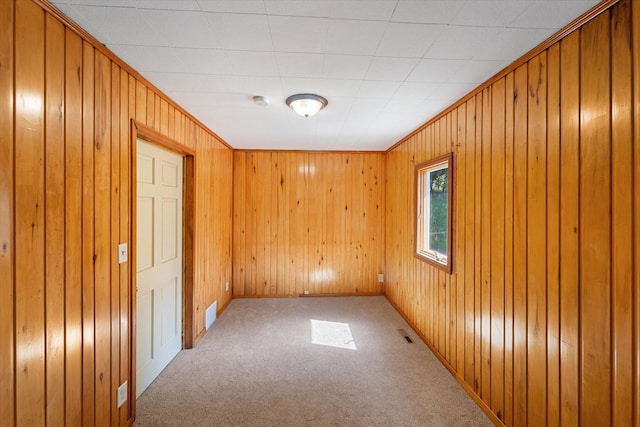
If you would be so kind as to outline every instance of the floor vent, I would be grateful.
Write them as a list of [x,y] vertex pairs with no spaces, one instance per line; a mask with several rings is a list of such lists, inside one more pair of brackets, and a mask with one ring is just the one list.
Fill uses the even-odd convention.
[[397,331],[399,332],[401,336],[403,336],[407,343],[413,343],[413,341],[409,336],[405,329],[398,329]]

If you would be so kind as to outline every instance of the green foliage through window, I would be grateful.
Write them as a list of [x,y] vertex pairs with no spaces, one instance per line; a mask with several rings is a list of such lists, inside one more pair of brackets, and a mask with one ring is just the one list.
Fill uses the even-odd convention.
[[451,219],[450,204],[451,197],[450,178],[452,155],[450,154],[416,166],[417,203],[416,218],[416,255],[421,258],[443,269],[451,271],[450,236]]

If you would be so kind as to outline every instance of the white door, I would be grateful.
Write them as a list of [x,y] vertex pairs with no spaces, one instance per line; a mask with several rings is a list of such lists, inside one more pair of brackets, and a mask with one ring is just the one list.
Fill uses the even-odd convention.
[[140,396],[150,384],[182,348],[182,207],[183,159],[178,155],[138,139],[137,144],[137,304],[136,331],[137,335],[136,358],[136,398]]

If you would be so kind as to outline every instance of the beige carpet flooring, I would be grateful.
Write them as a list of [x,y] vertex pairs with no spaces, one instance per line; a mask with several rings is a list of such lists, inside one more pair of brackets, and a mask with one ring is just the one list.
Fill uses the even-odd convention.
[[[235,299],[193,350],[181,351],[138,400],[136,427],[149,426],[492,426],[491,422],[393,308],[384,297],[341,297],[335,298]],[[331,346],[336,336],[340,345],[355,346],[356,350]],[[344,324],[348,324],[353,341],[344,336]],[[398,329],[404,329],[414,342],[408,343]]]

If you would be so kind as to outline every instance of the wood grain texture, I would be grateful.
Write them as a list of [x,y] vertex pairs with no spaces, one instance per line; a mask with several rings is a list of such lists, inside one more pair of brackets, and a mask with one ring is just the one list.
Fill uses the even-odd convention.
[[580,368],[579,357],[579,261],[579,197],[579,154],[580,150],[579,129],[579,84],[579,46],[580,34],[577,32],[570,35],[560,43],[561,76],[560,87],[560,100],[561,104],[560,119],[562,125],[560,129],[560,158],[562,166],[560,170],[560,251],[561,255],[560,284],[560,420],[562,425],[573,426],[579,425],[579,372]]
[[581,106],[580,143],[580,284],[581,360],[580,421],[604,426],[611,422],[612,395],[611,388],[612,371],[611,360],[611,230],[611,152],[610,129],[611,122],[610,67],[610,20],[608,11],[581,28],[580,102]]
[[528,408],[527,403],[527,338],[528,334],[527,327],[527,230],[527,139],[526,135],[528,107],[527,98],[527,68],[526,64],[515,70],[514,75],[514,91],[511,95],[514,106],[514,118],[513,122],[514,134],[513,166],[514,170],[513,201],[513,298],[514,314],[513,323],[514,327],[513,360],[513,397],[514,401],[513,418],[513,425],[526,425],[527,412]]
[[45,143],[44,118],[44,84],[45,80],[44,53],[45,13],[31,2],[15,2],[15,70],[24,70],[15,74],[15,163],[14,167],[15,191],[15,319],[15,405],[17,425],[41,425],[46,423],[45,338],[45,195],[44,150]]
[[612,379],[613,402],[612,407],[612,425],[619,426],[633,425],[633,400],[628,398],[633,394],[633,298],[628,297],[633,294],[633,234],[628,232],[633,229],[633,202],[634,198],[633,185],[629,185],[629,177],[633,175],[632,94],[628,89],[631,85],[632,62],[630,36],[631,17],[630,10],[630,2],[624,1],[611,13],[611,47],[612,51],[611,64],[611,151],[611,196],[612,228],[611,232],[612,264],[612,338],[611,346],[613,370]]
[[384,216],[381,212],[384,208],[384,154],[271,152],[265,151],[237,151],[234,156],[234,269],[233,296],[299,295],[307,291],[311,294],[382,293],[382,287],[377,280],[377,274],[382,272],[384,244]]
[[[633,334],[632,362],[633,366],[633,395],[632,400],[634,408],[633,423],[640,426],[640,199],[635,196],[633,208],[634,209],[633,228],[634,253],[633,302],[633,317],[634,321]],[[632,190],[636,196],[640,190],[640,150],[638,146],[640,142],[640,103],[640,52],[635,41],[640,40],[640,8],[636,2],[631,2],[631,30],[632,52],[633,112],[633,154],[634,158]]]
[[559,369],[560,365],[559,350],[560,345],[559,316],[560,299],[559,278],[559,264],[560,260],[559,245],[560,188],[559,138],[560,122],[560,91],[559,44],[549,48],[547,55],[547,181],[547,198],[546,202],[547,214],[547,279],[547,357],[547,403],[548,407],[547,426],[560,426],[559,406],[560,398],[560,380]]
[[[638,107],[638,28],[640,8],[632,1],[622,1],[592,17],[590,21],[486,87],[478,88],[460,104],[440,115],[387,152],[386,260],[387,297],[407,317],[436,353],[493,416],[508,425],[638,425],[638,258]],[[455,256],[465,261],[455,265],[451,282],[464,290],[464,311],[452,310],[453,294],[441,298],[442,278],[423,269],[409,256],[414,231],[404,225],[412,219],[413,207],[402,196],[412,184],[410,159],[433,156],[450,143],[451,135],[441,130],[461,121],[460,110],[465,107],[464,147],[457,147],[454,182],[456,207],[454,221],[465,240],[455,244]],[[439,327],[443,323],[459,327],[464,337],[463,364],[451,361],[452,344]]]
[[490,236],[491,266],[491,308],[490,312],[491,326],[491,348],[490,352],[491,368],[491,407],[499,419],[503,419],[504,411],[504,397],[505,321],[505,257],[506,253],[505,246],[505,107],[506,100],[505,89],[505,80],[501,79],[494,84],[491,108],[492,115],[491,174],[491,197],[490,201],[492,222]]
[[65,177],[64,117],[64,26],[48,14],[45,23],[46,32],[45,37],[45,169],[45,227],[46,233],[45,237],[46,281],[45,285],[46,353],[46,416],[48,425],[64,425],[64,407],[65,391],[63,386],[65,378],[64,353],[64,291],[65,273],[64,252],[59,249],[64,247],[65,237],[65,190],[64,181]]
[[82,422],[82,351],[78,351],[82,345],[82,229],[78,224],[82,224],[82,48],[82,39],[66,28],[65,58],[65,219],[65,337],[66,341],[65,352],[65,421],[68,426],[80,426]]
[[95,322],[94,318],[95,298],[95,288],[94,284],[95,272],[95,220],[94,201],[96,195],[94,189],[94,116],[95,52],[92,46],[87,42],[83,40],[82,47],[83,74],[82,79],[82,236],[82,351],[82,394],[83,398],[82,407],[82,424],[95,424]]
[[527,153],[527,282],[527,372],[540,374],[533,375],[529,374],[527,387],[529,391],[528,395],[528,424],[533,426],[538,425],[546,425],[546,403],[547,397],[546,368],[546,233],[547,226],[546,209],[546,192],[547,182],[546,178],[547,124],[546,110],[547,68],[546,51],[528,63],[528,75],[527,98],[528,102]]
[[15,256],[14,241],[15,220],[14,213],[14,112],[15,107],[13,83],[14,79],[14,52],[13,48],[14,36],[14,4],[10,2],[0,6],[0,97],[2,104],[0,110],[0,168],[0,219],[0,253],[0,340],[3,344],[0,348],[0,418],[9,425],[15,425],[15,360],[14,356],[15,342],[14,321],[15,299],[14,260]]
[[[0,3],[0,90],[3,107],[0,111],[0,216],[0,341],[0,416],[2,425],[127,425],[133,421],[134,356],[131,302],[131,269],[129,263],[118,264],[115,250],[119,242],[131,242],[131,118],[141,117],[143,125],[148,118],[158,131],[173,135],[177,145],[200,148],[190,155],[203,158],[210,167],[198,169],[202,207],[195,218],[196,225],[206,233],[196,235],[197,261],[203,273],[196,282],[197,334],[204,330],[204,308],[217,300],[220,310],[230,302],[231,292],[225,291],[225,282],[231,282],[231,219],[233,153],[226,144],[209,131],[201,128],[148,84],[118,65],[112,57],[59,19],[38,2],[15,0]],[[125,381],[129,382],[129,400],[120,409],[116,408],[116,389]]]

